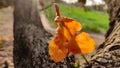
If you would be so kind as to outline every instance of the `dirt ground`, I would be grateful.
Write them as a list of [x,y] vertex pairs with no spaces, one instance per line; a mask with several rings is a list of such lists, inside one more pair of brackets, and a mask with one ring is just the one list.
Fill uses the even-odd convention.
[[[12,54],[13,50],[13,9],[11,7],[7,7],[9,8],[0,9],[0,68],[3,68],[5,63],[6,65],[8,62],[9,68],[14,68],[13,65],[13,52]],[[101,44],[104,40],[104,34],[94,33],[90,33],[91,36],[95,39],[96,45],[97,45]],[[43,21],[46,21],[47,20],[44,15],[42,17]]]
[[8,8],[0,9],[0,68],[3,68],[4,66],[4,64],[7,60],[8,65],[9,63],[10,68],[13,68],[13,57],[12,59],[13,53],[12,55],[13,49],[13,17],[12,12],[13,14],[13,8],[12,10],[9,6]]

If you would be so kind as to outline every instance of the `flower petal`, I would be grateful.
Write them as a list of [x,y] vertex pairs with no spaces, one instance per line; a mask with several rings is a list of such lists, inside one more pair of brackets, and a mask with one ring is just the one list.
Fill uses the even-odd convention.
[[[66,48],[60,48],[56,45],[58,44],[55,44],[54,40],[51,40],[49,44],[49,52],[51,59],[55,62],[59,62],[65,58],[68,52],[68,49]],[[62,46],[62,45],[61,44],[61,46]]]
[[81,51],[83,54],[92,52],[94,50],[95,46],[94,47],[95,43],[94,40],[90,37],[88,33],[83,32],[79,34],[75,37],[75,39],[78,45],[81,50]]
[[[69,18],[68,17],[66,21],[64,21],[65,26],[69,29],[69,30],[72,35],[76,35],[74,34],[82,29],[82,25],[77,21],[73,19]],[[70,21],[67,21],[68,20]]]

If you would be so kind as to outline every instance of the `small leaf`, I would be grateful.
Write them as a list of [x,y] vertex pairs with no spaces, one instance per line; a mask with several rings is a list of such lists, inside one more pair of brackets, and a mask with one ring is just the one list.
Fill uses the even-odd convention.
[[78,68],[79,67],[79,63],[77,62],[75,62],[74,65],[75,68]]

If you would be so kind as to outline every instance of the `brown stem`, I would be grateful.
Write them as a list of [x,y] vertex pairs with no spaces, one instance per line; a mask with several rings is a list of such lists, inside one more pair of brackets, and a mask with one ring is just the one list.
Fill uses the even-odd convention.
[[56,16],[60,16],[59,7],[57,3],[54,3],[56,12]]

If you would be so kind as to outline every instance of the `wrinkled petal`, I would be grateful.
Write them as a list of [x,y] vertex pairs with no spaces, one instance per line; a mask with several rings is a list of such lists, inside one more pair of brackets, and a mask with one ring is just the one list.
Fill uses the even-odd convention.
[[61,24],[60,27],[60,31],[58,32],[61,32],[65,39],[66,37],[67,41],[70,41],[71,40],[71,36],[69,31],[68,31],[66,27]]
[[63,27],[60,27],[57,31],[56,35],[55,36],[54,40],[57,45],[58,46],[60,47],[58,48],[67,47],[68,45],[68,41],[69,39],[68,38],[70,37],[67,32]]
[[94,40],[90,37],[88,33],[83,32],[79,34],[75,37],[75,39],[78,45],[81,50],[81,51],[83,54],[92,52],[94,50],[95,46],[94,47],[95,43]]
[[82,29],[82,25],[77,21],[73,19],[64,17],[58,17],[58,15],[55,19],[55,22],[63,24],[63,26],[67,27],[72,35],[76,34],[74,33],[81,30]]
[[72,20],[70,19],[66,19],[71,21],[66,21],[64,22],[65,26],[69,29],[70,33],[74,36],[76,32],[80,31],[82,28],[81,24],[77,21],[73,19]]
[[[55,44],[54,40],[51,40],[49,44],[49,54],[51,58],[54,62],[59,62],[63,60],[66,56],[68,52],[68,49],[66,48],[61,48],[61,49],[56,45],[58,44]],[[62,45],[61,44],[61,46],[62,46]]]
[[79,46],[78,46],[76,41],[75,40],[71,40],[69,43],[68,50],[70,55],[75,54],[81,53],[80,50]]

